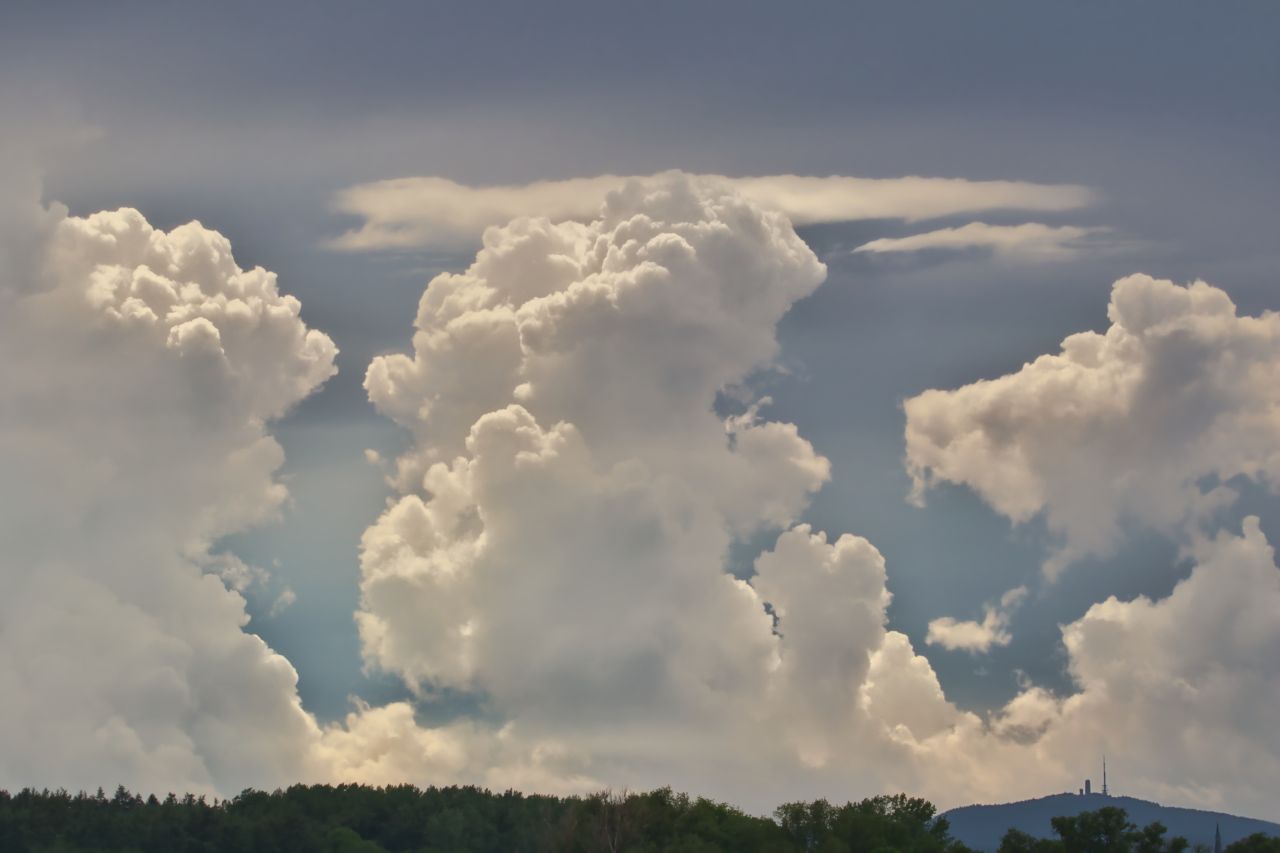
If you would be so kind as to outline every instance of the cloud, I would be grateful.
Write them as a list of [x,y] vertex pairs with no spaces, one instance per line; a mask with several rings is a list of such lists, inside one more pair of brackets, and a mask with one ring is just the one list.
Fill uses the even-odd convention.
[[1120,541],[1123,522],[1134,522],[1181,537],[1236,499],[1232,478],[1248,478],[1274,491],[1280,474],[1280,313],[1241,317],[1225,292],[1201,281],[1185,286],[1136,274],[1114,283],[1108,313],[1112,326],[1104,333],[1083,332],[1066,338],[1059,354],[1041,356],[1015,373],[948,391],[930,390],[905,402],[907,461],[919,500],[930,486],[942,480],[967,485],[1004,516],[1021,523],[1041,514],[1063,545],[1045,565],[1052,574],[1082,555],[1109,555]]
[[297,300],[278,291],[274,274],[238,266],[224,237],[193,222],[165,233],[128,208],[79,218],[39,203],[39,182],[18,178],[26,193],[8,197],[0,225],[0,245],[21,248],[0,258],[0,561],[0,769],[0,786],[105,787],[121,782],[145,790],[227,793],[247,784],[278,784],[312,772],[311,751],[320,731],[298,702],[293,668],[243,627],[248,622],[241,590],[264,583],[265,574],[228,555],[209,553],[218,538],[275,517],[287,494],[274,477],[283,453],[265,427],[333,375],[334,345],[301,322]]
[[[547,720],[575,715],[586,701],[660,713],[684,682],[746,679],[769,653],[768,621],[721,566],[732,535],[789,523],[828,476],[828,465],[789,424],[714,415],[716,390],[769,362],[777,353],[775,326],[792,302],[814,290],[826,271],[780,216],[765,213],[709,182],[672,176],[656,182],[635,182],[610,197],[601,220],[586,224],[525,220],[485,233],[485,247],[467,272],[437,276],[422,297],[413,354],[378,358],[365,382],[374,405],[414,433],[415,447],[397,462],[405,495],[364,537],[361,627],[368,658],[413,683],[479,690],[527,715],[545,701]],[[735,655],[705,646],[707,618],[750,632]],[[686,645],[692,650],[677,667],[663,649]]]
[[[403,496],[364,534],[359,628],[367,661],[399,675],[425,699],[444,688],[477,695],[498,719],[488,734],[516,753],[575,756],[564,768],[573,777],[621,785],[683,784],[760,805],[796,793],[786,785],[802,773],[833,774],[852,729],[875,735],[860,697],[885,639],[885,561],[872,545],[854,536],[829,539],[802,525],[783,531],[748,583],[724,571],[730,542],[758,530],[791,526],[829,468],[791,424],[762,420],[759,403],[728,419],[713,413],[718,390],[742,381],[777,356],[776,325],[790,306],[816,288],[826,272],[782,215],[759,207],[718,180],[671,174],[631,183],[609,196],[599,219],[586,223],[523,219],[485,233],[485,245],[468,271],[434,278],[422,298],[412,354],[378,358],[367,371],[366,386],[375,405],[414,434],[414,446],[396,463]],[[885,670],[871,694],[892,709],[913,689]],[[956,712],[946,704],[918,724],[930,731]],[[490,779],[504,767],[468,765],[471,778]],[[347,722],[350,731],[361,730],[372,709]],[[769,785],[733,783],[770,777]]]
[[297,595],[291,587],[285,586],[276,597],[269,609],[269,615],[276,616],[296,603],[297,599]]
[[1009,646],[1013,636],[1007,630],[1011,611],[1021,603],[1027,594],[1027,587],[1022,586],[1006,591],[997,605],[991,603],[985,607],[982,623],[970,620],[959,621],[951,617],[942,617],[930,621],[925,642],[932,645],[939,645],[948,650],[962,650],[972,653],[986,653],[993,646]]
[[[821,281],[824,271],[785,220],[714,179],[666,175],[629,184],[589,223],[522,220],[491,230],[469,270],[434,278],[421,301],[411,354],[378,358],[365,378],[372,401],[414,436],[394,479],[402,493],[362,541],[360,632],[367,662],[398,675],[426,702],[445,687],[476,699],[486,714],[428,728],[415,723],[409,704],[358,708],[322,740],[335,774],[373,781],[450,779],[561,790],[673,784],[764,810],[784,799],[912,790],[946,804],[1010,798],[1072,786],[1083,771],[1080,755],[1125,742],[1125,791],[1178,803],[1220,802],[1265,815],[1265,779],[1274,778],[1275,739],[1259,712],[1238,723],[1229,708],[1269,708],[1275,699],[1273,600],[1280,590],[1268,547],[1252,521],[1243,536],[1201,542],[1193,578],[1164,601],[1105,602],[1062,630],[1075,693],[1062,697],[1028,683],[1007,706],[983,717],[949,702],[932,667],[903,634],[887,629],[887,565],[872,543],[850,534],[833,539],[795,520],[827,475],[826,464],[789,423],[762,421],[758,404],[729,419],[714,415],[715,395],[775,358],[777,319]],[[1018,588],[990,608],[982,623],[951,623],[934,640],[970,650],[1008,641],[1007,618],[1026,591]],[[725,572],[729,544],[751,531],[783,528],[746,581]],[[1203,585],[1228,574],[1232,579],[1203,612],[1192,612]],[[1234,769],[1249,742],[1259,747],[1242,775]],[[1215,696],[1195,688],[1211,672]],[[1130,293],[1117,296],[1129,317]]]
[[[41,203],[42,184],[38,174],[32,170],[22,170],[0,164],[0,308],[21,293],[44,285],[44,253],[53,233],[67,212],[58,205],[46,206]],[[0,148],[0,158],[14,156],[4,148]]]
[[959,250],[975,248],[989,249],[996,257],[1037,261],[1053,261],[1068,260],[1097,245],[1097,237],[1110,231],[1106,227],[1050,226],[1038,223],[1027,223],[1016,225],[992,225],[981,222],[973,222],[962,226],[942,229],[896,238],[880,238],[856,247],[854,253],[895,253],[931,250]]
[[[776,323],[825,273],[785,219],[713,180],[670,175],[626,185],[590,223],[524,220],[491,231],[469,270],[437,277],[423,295],[411,354],[380,357],[365,377],[371,400],[413,436],[393,475],[401,494],[362,538],[360,635],[369,664],[397,674],[417,692],[414,702],[356,706],[344,721],[322,728],[299,705],[293,667],[247,631],[243,589],[262,583],[261,573],[210,547],[226,534],[272,518],[287,496],[275,477],[282,455],[266,426],[333,374],[333,343],[306,327],[269,272],[238,268],[223,237],[195,223],[164,233],[130,210],[77,218],[46,209],[6,220],[37,223],[44,242],[0,280],[0,536],[7,545],[0,561],[0,783],[230,792],[303,780],[477,784],[554,792],[673,784],[764,810],[785,799],[913,790],[947,805],[1062,788],[1080,774],[1080,754],[1122,741],[1125,792],[1266,814],[1280,749],[1270,717],[1280,680],[1280,574],[1255,518],[1236,536],[1190,537],[1197,566],[1166,600],[1105,601],[1062,629],[1074,694],[1061,697],[1029,684],[1005,707],[986,717],[955,708],[907,636],[887,628],[887,564],[872,543],[854,535],[829,536],[797,521],[829,467],[792,424],[764,419],[762,399],[729,418],[714,414],[717,394],[777,357]],[[1270,318],[1238,318],[1207,285],[1185,288],[1149,281],[1117,288],[1114,312],[1127,330],[1195,321],[1200,343],[1232,341],[1232,371],[1261,376]],[[414,714],[443,687],[475,698],[483,712],[427,727]],[[780,530],[746,581],[725,572],[730,543],[765,530]],[[1009,594],[995,610],[1002,619],[1016,603]],[[1248,448],[1237,429],[1220,440]]]
[[1280,607],[1280,571],[1256,518],[1248,518],[1240,536],[1224,534],[1195,544],[1196,566],[1165,600],[1141,597],[1125,602],[1112,598],[1091,607],[1079,620],[1062,627],[1069,668],[1078,692],[1061,699],[1031,687],[1011,703],[997,723],[997,731],[1029,737],[1027,749],[1034,757],[1063,767],[1081,746],[1107,751],[1118,770],[1113,788],[1165,802],[1231,809],[1241,813],[1275,816],[1275,806],[1263,794],[1280,772],[1280,740],[1268,712],[1280,699],[1280,627],[1273,616]]
[[[613,175],[500,186],[468,186],[442,177],[406,177],[357,185],[341,191],[334,200],[334,210],[362,219],[362,223],[331,241],[332,247],[347,250],[404,249],[435,245],[472,245],[485,229],[522,217],[546,217],[554,221],[571,220],[585,222],[597,217],[606,195],[623,187],[630,178]],[[1085,187],[1010,181],[978,181],[913,176],[889,179],[783,175],[733,178],[709,175],[758,205],[785,213],[795,225],[883,218],[911,221],[989,210],[1010,209],[1056,212],[1077,209],[1092,203],[1095,194]]]
[[529,742],[517,726],[508,724],[497,729],[466,719],[427,728],[418,723],[410,702],[394,702],[376,708],[359,701],[343,722],[327,728],[315,752],[318,764],[326,769],[328,778],[345,783],[376,785],[414,784],[448,786],[466,780],[496,790],[515,790],[565,795],[603,790],[605,783],[582,772],[586,757],[559,741],[544,739]]

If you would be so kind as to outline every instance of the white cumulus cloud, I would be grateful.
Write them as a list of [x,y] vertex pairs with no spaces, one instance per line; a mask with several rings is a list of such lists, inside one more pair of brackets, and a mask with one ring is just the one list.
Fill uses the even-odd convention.
[[[586,223],[525,219],[486,232],[485,245],[467,272],[437,276],[422,296],[412,354],[381,357],[369,369],[365,384],[375,405],[415,434],[414,447],[397,462],[402,496],[363,537],[360,628],[368,661],[400,675],[424,697],[443,687],[479,695],[503,722],[489,733],[555,759],[569,776],[631,786],[675,782],[738,796],[757,805],[787,795],[799,769],[833,775],[854,731],[874,743],[879,736],[866,708],[904,709],[923,737],[958,715],[929,681],[933,711],[922,710],[914,680],[901,685],[893,668],[869,682],[885,638],[885,561],[869,543],[853,536],[828,539],[801,525],[783,533],[747,583],[724,570],[730,542],[755,530],[790,526],[828,474],[828,465],[790,424],[763,420],[757,405],[726,419],[713,412],[717,393],[770,363],[777,353],[776,325],[789,306],[816,288],[826,272],[782,214],[761,208],[721,180],[672,174],[628,184],[608,196],[600,218]],[[771,763],[780,768],[771,790],[730,780],[759,779]],[[469,770],[478,779],[504,771],[497,765]],[[373,709],[347,723],[360,731]]]
[[1280,702],[1280,625],[1274,617],[1280,605],[1280,568],[1256,518],[1248,518],[1240,535],[1222,534],[1194,545],[1197,563],[1190,576],[1161,601],[1141,597],[1125,602],[1112,598],[1093,606],[1078,620],[1063,627],[1069,670],[1078,691],[1061,699],[1031,687],[1012,702],[997,723],[997,731],[1026,741],[1030,760],[1064,768],[1084,744],[1118,757],[1114,788],[1164,802],[1219,808],[1274,818],[1276,805],[1268,793],[1280,769],[1280,737],[1269,712]]
[[0,377],[0,696],[0,786],[107,787],[120,782],[145,790],[233,793],[245,784],[274,784],[309,775],[319,731],[297,700],[293,667],[248,632],[242,589],[263,579],[261,571],[208,549],[219,537],[273,517],[287,494],[273,476],[283,457],[266,426],[333,374],[334,345],[300,321],[298,300],[280,293],[273,273],[238,267],[224,237],[193,222],[165,233],[128,208],[80,218],[38,203],[38,181],[14,181],[24,192],[6,197],[0,225]]
[[[364,536],[361,629],[370,659],[419,683],[481,690],[529,715],[544,701],[548,719],[577,713],[586,699],[657,714],[677,694],[701,683],[752,679],[771,652],[768,622],[741,584],[722,572],[725,549],[734,533],[789,523],[828,476],[828,465],[791,426],[749,416],[724,420],[711,411],[716,392],[775,357],[775,325],[792,302],[816,288],[825,270],[779,215],[766,214],[715,183],[671,177],[662,181],[633,183],[609,198],[603,218],[588,224],[526,220],[486,233],[486,245],[469,271],[436,277],[422,299],[413,354],[375,359],[365,380],[372,402],[416,435],[415,448],[398,462],[405,496]],[[709,618],[756,637],[734,652],[706,646]],[[673,662],[666,649],[684,646],[692,652]]]
[[946,481],[969,486],[1001,514],[1021,523],[1041,513],[1063,544],[1045,566],[1052,573],[1084,554],[1109,554],[1120,540],[1123,521],[1131,521],[1181,536],[1234,500],[1232,478],[1246,477],[1274,490],[1280,481],[1280,313],[1241,317],[1226,292],[1201,281],[1185,286],[1136,274],[1114,283],[1108,313],[1112,325],[1103,333],[1083,332],[1066,338],[1059,354],[1041,356],[1015,373],[951,390],[930,390],[905,402],[907,459],[918,499],[932,483]]
[[[485,229],[526,215],[584,222],[596,218],[605,195],[622,187],[630,179],[616,174],[514,185],[473,186],[436,176],[405,177],[357,185],[341,191],[333,201],[336,211],[360,218],[361,224],[331,241],[335,248],[350,250],[417,248],[428,245],[472,244]],[[886,179],[786,175],[734,177],[706,176],[731,186],[741,195],[763,207],[785,213],[797,225],[882,218],[911,221],[990,210],[1009,209],[1057,212],[1086,207],[1095,197],[1087,187],[1012,181],[986,181],[914,176]]]
[[1008,646],[1013,639],[1008,627],[1011,612],[1023,601],[1027,594],[1027,587],[1021,586],[1005,592],[997,604],[989,604],[984,609],[984,617],[981,622],[970,620],[958,620],[953,617],[941,617],[933,620],[928,624],[926,643],[941,646],[949,650],[962,650],[974,653],[985,653],[993,646]]
[[[948,805],[1062,788],[1080,774],[1080,756],[1122,741],[1125,792],[1266,814],[1280,754],[1270,710],[1280,699],[1280,571],[1255,519],[1238,535],[1188,536],[1198,566],[1165,600],[1105,601],[1062,629],[1073,693],[1062,697],[1031,685],[989,717],[957,709],[905,634],[887,629],[887,565],[872,543],[852,535],[829,537],[797,521],[829,467],[792,424],[765,419],[762,399],[729,418],[715,414],[717,394],[775,359],[777,321],[821,282],[825,271],[785,219],[716,179],[671,175],[627,184],[588,222],[524,219],[491,231],[469,270],[437,277],[422,296],[411,353],[376,359],[365,378],[371,400],[413,436],[392,477],[400,495],[362,538],[360,636],[369,664],[400,675],[425,703],[442,687],[472,695],[484,713],[429,727],[416,721],[414,702],[356,706],[344,721],[322,728],[299,705],[293,667],[247,631],[243,590],[263,581],[261,571],[209,549],[221,536],[273,517],[287,495],[274,476],[282,457],[268,425],[333,373],[333,343],[306,327],[269,272],[238,267],[224,238],[194,223],[165,233],[128,209],[78,219],[25,198],[4,227],[40,243],[0,267],[0,584],[0,785],[111,786],[222,793],[301,780],[480,784],[555,792],[671,784],[766,810],[782,800],[909,789]],[[1274,318],[1241,318],[1215,288],[1133,279],[1117,284],[1109,333],[1068,339],[1062,371],[1103,368],[1153,389],[1192,376],[1184,403],[1205,417],[1155,436],[1184,450],[1186,471],[1273,477],[1268,407],[1252,401],[1274,372]],[[763,530],[781,530],[747,581],[726,573],[730,543]],[[1017,590],[973,624],[1000,643]],[[1187,417],[1158,393],[1109,395],[1133,413],[1161,399],[1171,418]],[[1048,502],[1021,496],[1006,505],[1032,515]],[[1106,496],[1110,467],[1087,467]],[[1154,476],[1133,460],[1128,479]]]
[[[407,704],[359,709],[324,737],[331,764],[365,780],[460,778],[494,785],[512,780],[546,790],[674,784],[763,809],[785,799],[911,789],[946,803],[1007,798],[1074,785],[1084,755],[1126,739],[1126,791],[1188,804],[1201,797],[1266,814],[1264,780],[1274,777],[1274,736],[1257,715],[1234,721],[1226,708],[1271,706],[1274,633],[1260,617],[1280,590],[1269,549],[1252,522],[1243,535],[1202,543],[1194,576],[1165,601],[1105,602],[1062,630],[1075,692],[1063,697],[1029,684],[1006,707],[986,716],[957,709],[906,635],[887,629],[886,562],[870,542],[850,534],[833,539],[794,521],[827,475],[826,464],[788,423],[762,421],[758,406],[725,420],[713,414],[716,394],[775,357],[774,326],[790,305],[816,287],[824,271],[785,220],[717,179],[667,175],[626,184],[589,223],[525,219],[486,232],[485,245],[468,271],[433,279],[420,302],[412,353],[376,359],[365,378],[372,401],[415,436],[396,470],[401,496],[363,536],[359,624],[367,660],[402,677],[426,702],[441,687],[469,693],[485,706],[486,718],[422,728]],[[950,623],[934,640],[972,650],[1008,641],[1007,619],[1026,591],[1004,595],[980,623]],[[746,582],[725,573],[729,544],[750,530],[784,528]],[[1191,614],[1205,577],[1233,576],[1221,605]],[[1211,673],[1226,703],[1197,689],[1195,679]],[[1259,749],[1239,775],[1235,763],[1249,742]],[[1179,741],[1205,721],[1205,743]],[[1118,301],[1129,318],[1130,296],[1120,287]],[[1216,756],[1209,745],[1219,737],[1229,747]]]

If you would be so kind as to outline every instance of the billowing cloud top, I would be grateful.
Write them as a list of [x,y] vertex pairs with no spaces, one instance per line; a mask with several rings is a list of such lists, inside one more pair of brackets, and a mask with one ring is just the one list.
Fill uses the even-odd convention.
[[[394,477],[399,494],[361,540],[359,635],[369,664],[399,675],[425,703],[441,688],[469,694],[484,712],[422,726],[411,702],[356,706],[344,722],[321,728],[299,704],[293,667],[249,633],[241,587],[256,571],[209,549],[217,538],[273,516],[286,494],[274,475],[283,457],[267,426],[333,373],[333,342],[307,327],[268,271],[240,269],[223,237],[195,223],[164,233],[130,209],[76,219],[30,200],[0,214],[0,658],[0,785],[111,786],[222,793],[301,780],[483,784],[546,791],[674,784],[762,810],[786,799],[912,790],[946,803],[1008,798],[1073,778],[1082,749],[1124,741],[1127,789],[1152,797],[1267,813],[1280,754],[1271,708],[1280,703],[1280,569],[1256,518],[1235,534],[1200,535],[1195,525],[1226,499],[1203,484],[1243,476],[1275,484],[1277,317],[1241,317],[1220,289],[1133,277],[1115,284],[1108,333],[1071,336],[1062,349],[1006,377],[908,401],[908,456],[918,479],[965,482],[1014,519],[1044,512],[1075,550],[1109,546],[1114,515],[1180,528],[1197,565],[1166,599],[1105,600],[1062,629],[1073,693],[1063,697],[1030,685],[988,717],[957,710],[907,636],[887,628],[888,566],[871,542],[853,535],[829,536],[797,521],[830,468],[792,424],[764,419],[762,398],[729,418],[716,415],[717,394],[777,357],[776,324],[826,273],[781,211],[760,205],[725,180],[674,174],[623,183],[586,222],[523,218],[490,231],[470,268],[434,278],[421,299],[410,353],[375,359],[365,378],[371,401],[413,436]],[[977,622],[935,621],[934,642],[974,652],[1009,641],[1016,589]],[[760,531],[780,531],[744,581],[725,571],[730,544]]]
[[[365,537],[362,632],[371,659],[418,682],[484,690],[522,703],[551,702],[557,713],[584,706],[583,672],[592,672],[591,701],[666,708],[670,660],[652,644],[680,646],[691,623],[670,611],[672,601],[722,619],[754,621],[759,634],[742,648],[741,656],[767,656],[768,632],[763,610],[741,612],[735,585],[721,570],[730,534],[790,522],[827,475],[827,465],[789,424],[760,422],[753,411],[725,422],[711,411],[718,390],[766,364],[776,354],[775,325],[792,302],[816,288],[826,271],[780,215],[763,212],[712,180],[672,177],[630,184],[608,196],[601,218],[586,224],[525,220],[486,233],[484,248],[466,273],[439,275],[422,296],[412,354],[375,359],[365,380],[372,402],[417,436],[415,448],[400,460],[400,483],[408,495]],[[736,683],[746,665],[707,647],[680,666],[727,667],[722,677]]]
[[129,209],[78,218],[38,205],[32,193],[12,199],[3,244],[22,242],[22,254],[6,254],[0,276],[0,583],[0,785],[98,786],[122,782],[147,789],[228,792],[242,785],[286,781],[306,774],[316,727],[297,702],[294,669],[244,630],[245,600],[212,573],[242,567],[208,552],[214,539],[272,517],[287,494],[273,476],[283,453],[264,427],[333,374],[335,349],[329,338],[301,323],[298,300],[279,293],[274,274],[238,268],[224,237],[195,223],[165,233]]
[[1235,499],[1229,481],[1236,477],[1250,478],[1274,490],[1280,478],[1280,313],[1241,317],[1225,292],[1201,281],[1185,286],[1136,274],[1114,283],[1108,313],[1112,326],[1104,333],[1083,332],[1064,339],[1060,354],[1042,356],[1015,373],[950,391],[931,390],[905,402],[907,456],[918,499],[932,482],[949,481],[970,486],[999,512],[1020,523],[1041,512],[1063,539],[1063,549],[1046,564],[1052,573],[1080,555],[1109,553],[1118,542],[1125,519],[1169,532],[1189,529]]
[[[1179,650],[1145,659],[1099,646],[1119,620],[1128,632],[1159,634],[1208,573],[1230,573],[1239,590],[1273,597],[1278,573],[1257,527],[1204,545],[1192,584],[1166,602],[1107,602],[1063,630],[1077,692],[1066,699],[1030,685],[987,720],[959,710],[947,700],[930,665],[902,634],[886,629],[886,567],[868,541],[792,526],[757,561],[749,582],[724,573],[732,539],[756,527],[791,525],[828,468],[790,424],[761,422],[757,407],[725,420],[712,414],[716,392],[774,357],[774,326],[790,304],[816,287],[824,271],[786,221],[717,179],[668,175],[626,184],[589,223],[525,219],[491,230],[470,269],[434,279],[421,300],[412,354],[376,359],[365,380],[372,401],[416,437],[397,469],[402,496],[363,536],[360,627],[367,660],[399,675],[425,698],[446,687],[481,699],[494,722],[418,728],[407,706],[361,709],[325,740],[349,774],[372,782],[447,773],[497,786],[524,783],[552,789],[677,783],[756,807],[805,795],[851,796],[887,789],[917,790],[945,801],[1004,798],[1071,777],[1082,744],[1104,745],[1118,727],[1130,738],[1130,787],[1186,803],[1193,794],[1165,780],[1186,780],[1198,796],[1256,803],[1251,781],[1235,781],[1232,760],[1162,741],[1187,720],[1262,746],[1240,779],[1267,779],[1279,751],[1261,723],[1244,734],[1193,694],[1172,705],[1160,686],[1199,666]],[[932,641],[973,652],[1010,641],[1008,615],[1026,592],[1008,593],[980,624],[938,620]],[[1221,684],[1244,702],[1256,698],[1250,675],[1273,650],[1274,631],[1240,637]],[[1215,646],[1229,617],[1224,609],[1191,622],[1200,641]],[[1153,666],[1133,690],[1125,668]]]
[[[484,247],[466,273],[437,276],[423,295],[412,354],[377,359],[365,379],[372,401],[417,437],[398,469],[403,496],[363,537],[360,625],[367,658],[425,694],[444,687],[479,694],[504,723],[498,733],[467,732],[469,773],[495,785],[530,770],[529,759],[491,764],[493,738],[543,758],[538,777],[652,786],[676,778],[725,792],[726,778],[764,778],[753,771],[726,775],[726,763],[748,769],[778,762],[772,793],[750,784],[731,793],[754,804],[779,795],[802,768],[829,768],[852,731],[875,732],[867,713],[910,713],[903,728],[928,737],[955,717],[927,667],[876,669],[888,603],[883,558],[867,541],[846,535],[832,542],[802,526],[783,533],[747,584],[724,571],[730,541],[757,528],[790,525],[828,474],[827,464],[790,424],[761,421],[757,406],[727,420],[713,414],[717,391],[769,363],[776,354],[775,326],[791,304],[816,288],[826,272],[781,213],[762,209],[721,180],[673,174],[627,184],[608,196],[599,218],[586,223],[525,219],[486,232]],[[372,710],[347,722],[352,733],[400,725]],[[374,740],[418,743],[420,738],[382,734]],[[919,688],[936,704],[917,702]]]
[[[630,180],[623,176],[605,175],[597,177],[535,182],[522,185],[475,187],[439,177],[408,177],[361,184],[342,191],[335,200],[335,210],[361,218],[362,224],[331,241],[334,247],[349,250],[416,248],[429,245],[471,245],[484,229],[524,216],[544,216],[554,220],[589,221],[599,213],[602,198]],[[785,213],[796,225],[890,217],[910,221],[988,210],[1066,211],[1091,203],[1095,193],[1078,185],[1053,185],[1014,181],[982,181],[914,176],[888,179],[780,175],[751,177],[705,176],[734,188],[740,195],[763,207]]]

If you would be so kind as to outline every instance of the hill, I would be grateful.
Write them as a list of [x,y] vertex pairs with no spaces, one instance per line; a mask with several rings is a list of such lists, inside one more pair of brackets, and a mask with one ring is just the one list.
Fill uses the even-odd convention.
[[1215,827],[1220,827],[1224,846],[1257,832],[1280,836],[1280,824],[1216,812],[1165,806],[1137,798],[1096,794],[1081,795],[1064,793],[1025,801],[998,805],[973,805],[954,809],[943,814],[950,822],[952,836],[977,850],[995,851],[1008,828],[1015,828],[1039,837],[1054,837],[1049,819],[1056,816],[1069,816],[1110,806],[1126,810],[1130,822],[1142,826],[1158,821],[1167,827],[1169,836],[1183,836],[1194,845],[1201,843],[1213,848]]

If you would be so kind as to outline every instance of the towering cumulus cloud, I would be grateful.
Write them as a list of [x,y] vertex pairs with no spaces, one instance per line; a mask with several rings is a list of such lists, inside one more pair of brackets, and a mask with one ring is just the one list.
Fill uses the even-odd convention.
[[[717,392],[768,365],[777,353],[775,326],[792,304],[818,286],[826,272],[782,215],[763,211],[720,181],[673,174],[631,182],[609,196],[598,218],[586,224],[524,219],[485,232],[484,247],[466,273],[439,275],[422,296],[412,354],[377,359],[365,383],[374,404],[412,432],[416,441],[398,465],[402,496],[364,536],[360,631],[368,661],[398,674],[424,697],[445,688],[479,696],[501,726],[502,737],[563,766],[555,771],[614,784],[690,784],[760,802],[770,784],[784,797],[797,769],[829,774],[855,732],[870,742],[878,739],[870,712],[898,717],[905,737],[933,735],[957,716],[940,695],[929,667],[884,627],[887,596],[883,559],[867,541],[846,536],[834,542],[801,526],[783,533],[748,583],[725,572],[728,547],[735,537],[790,525],[828,475],[828,466],[791,424],[765,421],[757,404],[727,419],[714,414]],[[774,766],[774,783],[729,770]],[[394,725],[383,708],[350,725]],[[502,766],[471,771],[490,783],[506,781]],[[881,655],[898,655],[907,665],[875,668]]]
[[[848,535],[833,540],[793,521],[827,476],[827,464],[790,424],[767,421],[759,400],[734,417],[716,416],[717,393],[771,362],[778,319],[821,281],[824,271],[787,223],[718,180],[673,174],[629,182],[587,223],[524,219],[486,231],[483,248],[468,271],[434,278],[421,300],[412,354],[378,358],[365,378],[371,400],[415,437],[395,471],[402,495],[364,535],[359,628],[369,664],[399,674],[425,704],[442,691],[470,696],[482,712],[434,729],[417,725],[410,703],[358,709],[324,736],[325,759],[341,776],[367,780],[471,781],[554,790],[674,784],[763,809],[785,799],[912,790],[951,804],[1059,789],[1079,774],[1081,757],[1121,738],[1128,744],[1126,790],[1184,803],[1211,800],[1259,808],[1258,786],[1276,773],[1277,743],[1261,715],[1241,721],[1214,710],[1274,705],[1276,634],[1261,617],[1280,592],[1271,551],[1254,521],[1238,536],[1195,542],[1201,565],[1168,600],[1105,601],[1062,630],[1074,692],[1062,697],[1032,685],[985,719],[949,704],[928,661],[886,625],[886,566],[870,542]],[[1179,520],[1201,506],[1185,477],[1262,473],[1266,406],[1244,399],[1265,385],[1271,319],[1239,319],[1219,291],[1135,278],[1117,285],[1112,333],[1070,339],[1060,369],[1026,385],[1065,410],[1032,429],[1041,398],[973,413],[986,391],[936,392],[910,403],[912,463],[919,478],[986,469],[944,467],[961,448],[975,448],[994,473],[979,485],[1012,513],[1031,514],[1056,497],[1029,451],[1084,418],[1099,433],[1106,460],[1087,458],[1079,481],[1118,501],[1127,495],[1109,479],[1124,418],[1138,412],[1163,447],[1195,448],[1176,470]],[[1008,642],[1007,615],[1025,591],[1008,594],[983,623],[936,622],[935,643],[974,650]],[[725,571],[730,543],[769,528],[783,530],[744,582]],[[1131,459],[1142,489],[1166,482]],[[1155,389],[1200,377],[1168,401]],[[1143,410],[1162,399],[1168,423]],[[1184,741],[1192,729],[1206,733],[1203,744]]]
[[[224,238],[194,223],[163,233],[129,209],[77,219],[29,199],[0,212],[0,785],[111,786],[224,793],[303,780],[484,784],[550,792],[671,784],[763,810],[788,799],[910,790],[948,805],[1056,789],[1079,776],[1081,753],[1124,742],[1126,791],[1183,803],[1218,802],[1265,813],[1268,781],[1280,774],[1280,746],[1269,711],[1280,701],[1280,569],[1256,519],[1215,538],[1198,532],[1234,476],[1275,483],[1276,317],[1241,318],[1220,290],[1135,277],[1116,284],[1107,334],[1079,336],[1014,376],[909,401],[909,457],[917,478],[965,481],[1015,519],[1044,511],[1074,550],[1108,548],[1116,534],[1093,503],[1154,525],[1181,526],[1198,566],[1165,600],[1103,601],[1062,629],[1072,695],[1029,686],[987,718],[955,708],[906,635],[886,629],[887,566],[870,542],[796,523],[829,467],[792,424],[769,421],[741,389],[777,356],[776,324],[826,273],[786,220],[718,179],[671,174],[625,183],[586,223],[523,219],[486,231],[483,248],[465,273],[438,275],[423,294],[411,353],[377,358],[365,378],[372,402],[413,436],[392,478],[400,493],[362,539],[358,626],[367,662],[404,679],[414,701],[355,707],[344,722],[322,729],[299,705],[294,669],[249,632],[242,586],[262,573],[215,549],[221,536],[273,517],[287,494],[275,478],[282,454],[266,426],[333,374],[334,349],[264,269],[239,269]],[[931,641],[971,652],[1007,642],[1016,589],[977,622],[935,621]],[[730,546],[777,533],[745,581],[728,572]],[[427,727],[416,713],[444,693],[472,711]]]
[[1111,326],[1104,334],[1085,332],[1067,337],[1059,354],[1042,356],[1013,374],[948,391],[932,390],[905,402],[907,457],[919,497],[932,482],[947,481],[968,485],[999,512],[1020,523],[1042,513],[1064,544],[1045,566],[1052,573],[1084,554],[1105,555],[1116,547],[1124,521],[1185,535],[1234,499],[1232,478],[1250,478],[1274,490],[1280,477],[1280,313],[1241,317],[1225,292],[1201,281],[1184,287],[1140,274],[1115,282],[1108,311]]
[[318,729],[297,702],[293,667],[245,631],[245,600],[215,575],[236,561],[209,553],[217,538],[274,516],[287,493],[273,477],[283,453],[264,427],[334,373],[332,341],[301,323],[297,299],[279,294],[273,273],[239,269],[223,236],[193,223],[165,233],[130,209],[77,218],[39,204],[34,183],[20,182],[26,193],[7,196],[0,252],[0,688],[0,786],[108,786],[121,782],[146,790],[232,793],[245,784],[277,784],[308,774]]

